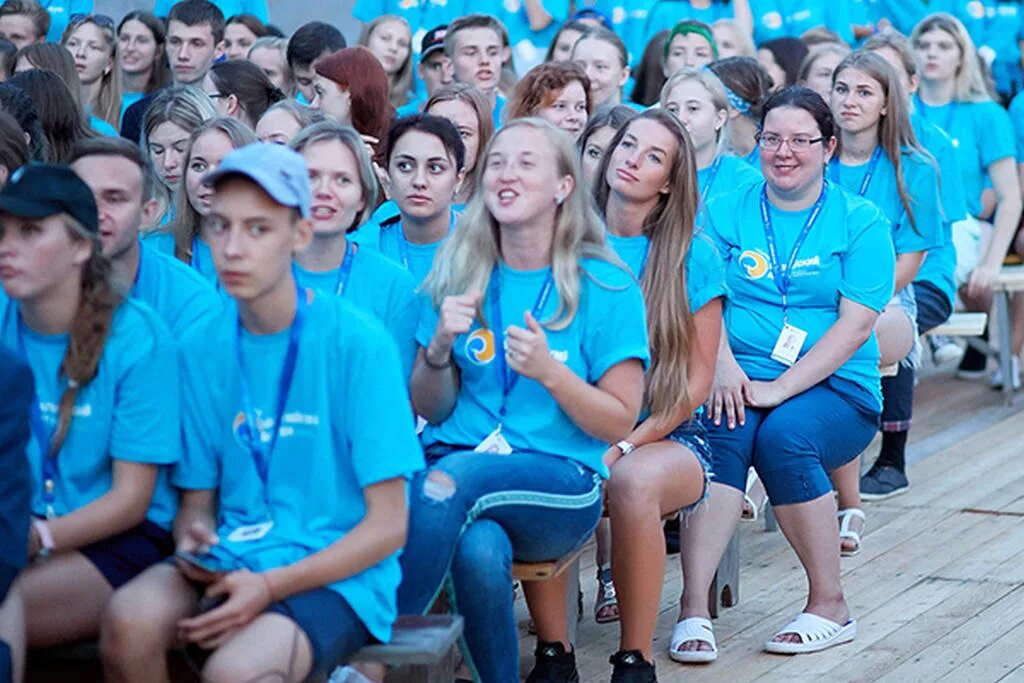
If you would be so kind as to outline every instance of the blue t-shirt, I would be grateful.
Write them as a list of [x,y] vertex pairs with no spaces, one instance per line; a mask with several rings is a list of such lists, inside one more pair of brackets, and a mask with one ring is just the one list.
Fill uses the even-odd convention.
[[50,26],[46,38],[46,42],[59,43],[68,24],[70,17],[76,14],[91,14],[94,10],[94,0],[41,0],[40,4],[47,10],[50,16]]
[[1012,122],[1012,126],[1015,133],[1016,157],[1018,163],[1024,163],[1024,90],[1015,96],[1009,105],[1008,112]]
[[[78,390],[69,431],[57,456],[58,473],[54,492],[54,512],[60,517],[90,504],[112,489],[114,460],[161,466],[146,519],[169,530],[177,510],[177,495],[169,483],[170,467],[180,458],[178,382],[179,370],[173,338],[159,316],[143,304],[128,298],[116,309],[94,379]],[[57,424],[59,403],[67,383],[58,374],[69,342],[69,334],[46,335],[34,332],[20,321],[19,304],[0,291],[0,344],[21,353],[22,344],[35,380],[37,399],[44,428],[50,434]],[[31,439],[27,451],[32,479],[31,510],[36,516],[45,516],[46,508],[42,495],[42,453],[36,439]]]
[[754,24],[753,36],[756,43],[760,44],[768,40],[787,36],[797,38],[807,30],[820,26],[825,26],[836,32],[847,42],[853,42],[852,24],[854,19],[847,2],[810,2],[806,0],[749,0]]
[[540,0],[540,4],[553,19],[543,30],[535,31],[531,28],[524,0],[502,0],[502,3],[493,3],[490,9],[486,11],[502,22],[508,32],[510,44],[519,61],[537,63],[542,61],[549,44],[553,41],[561,24],[567,19],[569,6],[565,0]]
[[[606,478],[609,474],[601,458],[607,446],[580,429],[539,382],[520,376],[509,394],[505,419],[500,418],[503,389],[496,336],[476,319],[469,333],[456,336],[452,356],[461,373],[455,408],[442,423],[425,427],[423,444],[439,442],[474,448],[502,422],[502,434],[514,450],[544,453],[578,461]],[[582,262],[580,306],[569,326],[560,330],[545,329],[552,356],[593,385],[615,364],[635,358],[647,365],[649,358],[644,305],[639,287],[632,275],[620,266],[593,258]],[[501,324],[525,327],[524,313],[533,309],[552,269],[517,271],[501,263],[498,268],[501,291]],[[424,348],[428,346],[437,325],[438,313],[426,296],[416,340]],[[554,288],[536,318],[542,325],[556,313],[560,301]],[[484,315],[492,322],[490,293],[483,303]]]
[[[269,497],[273,527],[262,539],[239,543],[228,538],[233,530],[268,520],[262,482],[251,454],[238,434],[245,420],[236,347],[237,306],[228,301],[224,315],[190,332],[181,344],[185,455],[173,479],[183,490],[219,489],[218,544],[210,552],[231,567],[263,571],[296,563],[344,538],[366,515],[363,489],[379,482],[409,475],[424,466],[397,352],[382,324],[342,299],[305,290],[312,301],[306,306],[296,364],[275,446],[269,457]],[[400,579],[398,552],[361,572],[327,587],[342,595],[376,639],[387,642],[396,612],[396,592]],[[241,347],[262,443],[270,442],[278,405],[279,380],[290,339],[290,328],[276,334],[258,336],[242,331]]]
[[975,216],[979,215],[987,168],[993,163],[1007,157],[1016,158],[1015,137],[1010,118],[1006,111],[994,102],[951,102],[945,105],[933,107],[922,102],[919,96],[914,95],[915,112],[939,127],[951,137],[956,152],[960,174],[959,179],[963,185],[969,213]]
[[115,138],[119,137],[119,132],[110,124],[104,120],[89,113],[88,117],[90,129],[102,136]]
[[[222,12],[226,19],[238,14],[254,14],[263,24],[268,22],[267,0],[211,0]],[[157,17],[166,17],[177,0],[156,0],[153,11]]]
[[[198,238],[194,242],[194,247],[190,266],[208,282],[216,287],[218,282],[212,251],[207,243]],[[175,258],[175,238],[172,233],[162,230],[158,230],[143,234],[141,238],[144,244],[156,251]]]
[[146,96],[146,93],[138,92],[122,92],[121,101],[121,109],[119,118],[123,119],[126,110],[131,106]]
[[[938,173],[928,160],[918,154],[905,150],[902,155],[903,178],[906,193],[911,202],[914,221],[913,225],[898,192],[895,168],[885,153],[881,153],[864,193],[860,195],[877,206],[889,220],[893,231],[893,242],[896,254],[924,252],[940,247],[945,243],[943,214],[938,187]],[[836,155],[829,167],[829,178],[853,194],[859,194],[872,165],[870,161],[854,166],[841,163]]]
[[419,305],[415,292],[416,284],[410,274],[395,262],[368,248],[359,249],[352,255],[351,270],[343,286],[339,282],[340,267],[326,271],[318,272],[309,271],[295,264],[299,286],[333,294],[340,293],[342,297],[362,310],[373,315],[387,327],[397,345],[405,377],[410,377],[416,352],[415,335],[418,321]]
[[877,8],[877,16],[876,21],[885,18],[900,32],[907,36],[909,36],[917,24],[929,14],[937,12],[950,12],[952,8],[952,0],[876,0]]
[[[476,11],[468,8],[466,0],[356,0],[351,14],[362,22],[367,23],[380,16],[388,14],[400,16],[407,20],[413,33],[412,43],[417,53],[424,33],[443,24],[449,24],[457,17]],[[483,7],[480,11],[491,11]]]
[[680,21],[691,19],[701,21],[709,25],[718,19],[735,17],[732,3],[714,0],[708,8],[694,8],[689,0],[596,0],[594,7],[610,18],[613,30],[623,39],[629,53],[630,64],[638,63],[647,44],[653,35],[662,30],[670,30]]
[[492,113],[492,117],[495,129],[496,130],[500,129],[503,124],[503,114],[507,101],[505,97],[498,93],[495,93],[495,105]]
[[159,315],[177,340],[189,329],[221,313],[223,306],[223,300],[214,288],[194,270],[173,257],[159,252],[146,243],[140,243],[139,265],[135,282],[129,295],[143,302]]
[[[838,319],[841,296],[880,313],[894,294],[895,257],[889,222],[875,205],[830,183],[826,200],[796,259],[788,291],[790,324],[808,333],[799,355],[803,357]],[[782,297],[774,281],[760,206],[763,185],[747,186],[734,195],[722,195],[710,204],[709,236],[713,237],[725,262],[726,280],[730,295],[723,312],[730,345],[740,366],[752,380],[773,381],[788,368],[770,357],[783,327]],[[853,399],[866,408],[878,412],[882,406],[877,340],[873,334],[833,375],[863,388],[864,395]],[[770,206],[778,256],[786,266],[794,242],[804,226],[812,209],[788,213]]]
[[994,57],[992,64],[992,74],[995,80],[997,90],[1001,93],[1009,93],[1014,85],[1019,86],[1021,81],[1020,50],[1018,46],[1018,36],[1024,26],[1021,21],[1024,16],[1020,1],[994,0],[952,0],[952,12],[964,25],[978,49],[984,53],[991,50]]
[[[703,169],[699,169],[697,174],[700,193],[705,204],[722,193],[730,193],[743,186],[763,182],[759,164],[755,167],[746,160],[730,155],[720,155],[713,163]],[[718,170],[713,170],[717,162]]]
[[[416,288],[420,285],[432,269],[436,253],[448,237],[428,244],[411,243],[406,239],[399,214],[388,218],[379,224],[371,219],[352,234],[352,241],[377,250],[386,257],[399,264],[412,275]],[[453,209],[450,230],[454,228],[459,215]]]

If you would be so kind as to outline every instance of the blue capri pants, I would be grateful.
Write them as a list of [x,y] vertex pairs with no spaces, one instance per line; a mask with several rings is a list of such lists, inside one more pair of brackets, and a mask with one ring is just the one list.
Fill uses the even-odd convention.
[[464,616],[467,661],[478,680],[487,683],[520,683],[518,637],[514,616],[511,567],[514,560],[533,562],[555,560],[577,549],[589,539],[601,516],[601,476],[584,466],[563,457],[525,452],[504,455],[458,450],[441,457],[430,469],[418,473],[412,481],[407,542],[401,558],[403,580],[398,592],[398,607],[401,614],[419,614],[427,611],[447,581],[453,610]]
[[866,448],[879,427],[879,413],[867,411],[827,382],[823,382],[773,408],[747,408],[745,424],[730,430],[724,419],[718,427],[704,415],[704,421],[713,456],[713,481],[744,491],[748,468],[754,466],[774,506],[809,502],[831,492],[833,488],[828,473],[850,462]]

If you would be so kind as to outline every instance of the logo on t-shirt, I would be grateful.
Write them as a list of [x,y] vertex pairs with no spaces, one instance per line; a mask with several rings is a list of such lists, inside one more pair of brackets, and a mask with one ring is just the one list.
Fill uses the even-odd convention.
[[753,280],[758,280],[765,276],[769,271],[769,263],[766,255],[759,251],[753,250],[745,250],[740,254],[739,263],[746,271],[748,277]]
[[967,4],[966,9],[968,15],[975,19],[982,19],[985,15],[985,8],[982,2],[975,0]]
[[485,365],[494,360],[496,351],[496,346],[493,333],[489,329],[481,328],[469,333],[465,347],[465,352],[468,358],[477,365]]
[[778,12],[773,11],[763,14],[762,21],[766,28],[773,30],[781,28],[783,21],[782,15]]
[[[275,426],[273,417],[267,417],[257,408],[255,417],[256,423],[255,430],[243,411],[239,411],[233,420],[232,431],[237,443],[245,449],[249,449],[258,444],[267,445],[271,442]],[[293,411],[282,416],[281,424],[278,434],[278,438],[283,439],[295,436],[297,429],[304,427],[316,428],[319,424],[319,416]]]

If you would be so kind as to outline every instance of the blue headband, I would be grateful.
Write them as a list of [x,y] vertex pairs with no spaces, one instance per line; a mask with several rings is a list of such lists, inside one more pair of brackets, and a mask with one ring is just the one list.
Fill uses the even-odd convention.
[[727,86],[722,83],[730,105],[731,106],[742,114],[747,115],[751,112],[751,105]]

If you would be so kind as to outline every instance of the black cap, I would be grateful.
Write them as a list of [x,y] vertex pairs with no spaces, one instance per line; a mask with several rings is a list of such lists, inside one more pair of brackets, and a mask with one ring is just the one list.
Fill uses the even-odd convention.
[[420,59],[423,60],[432,53],[436,51],[444,48],[447,25],[446,24],[434,28],[425,33],[421,41],[421,46]]
[[88,185],[68,166],[52,164],[30,163],[17,169],[0,191],[0,212],[20,218],[42,218],[63,213],[72,217],[91,233],[99,233],[97,208],[93,194]]

